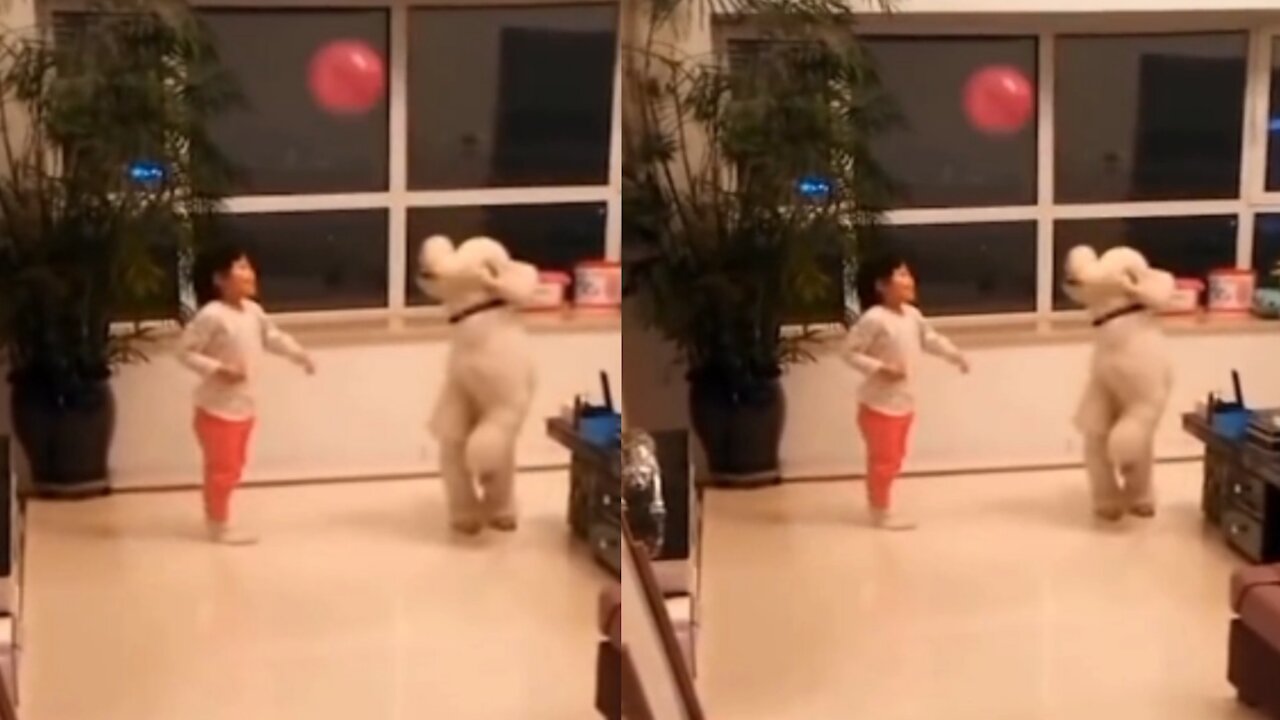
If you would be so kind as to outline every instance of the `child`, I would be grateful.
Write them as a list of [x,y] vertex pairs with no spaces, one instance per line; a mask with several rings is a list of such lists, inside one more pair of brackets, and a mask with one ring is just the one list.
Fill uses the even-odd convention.
[[240,482],[256,414],[254,390],[264,350],[289,358],[311,375],[315,369],[310,357],[292,337],[280,331],[253,299],[257,294],[256,272],[244,250],[230,245],[214,248],[197,258],[192,275],[200,309],[182,336],[179,359],[202,378],[195,392],[195,432],[204,456],[204,506],[209,536],[214,542],[233,545],[252,545],[257,538],[229,525],[230,496]]
[[916,282],[904,258],[893,255],[883,255],[861,262],[857,275],[857,291],[863,312],[849,332],[842,357],[866,377],[859,393],[858,423],[867,448],[867,484],[871,522],[876,527],[888,530],[909,530],[915,527],[912,522],[891,512],[891,487],[900,471],[914,414],[913,378],[921,355],[927,353],[944,358],[966,374],[970,367],[959,350],[930,326],[916,307]]

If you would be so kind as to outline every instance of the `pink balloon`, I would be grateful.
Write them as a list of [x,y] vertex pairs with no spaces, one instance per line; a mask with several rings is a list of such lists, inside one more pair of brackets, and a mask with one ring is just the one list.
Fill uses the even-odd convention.
[[964,110],[969,121],[978,131],[992,135],[1007,135],[1019,132],[1033,116],[1035,104],[1034,91],[1031,83],[1019,68],[1005,65],[989,65],[978,70],[971,75],[965,85],[963,93]]
[[383,99],[386,75],[382,56],[365,42],[357,40],[336,40],[323,46],[312,56],[308,71],[309,88],[316,103],[323,109],[336,115],[356,115],[369,112]]

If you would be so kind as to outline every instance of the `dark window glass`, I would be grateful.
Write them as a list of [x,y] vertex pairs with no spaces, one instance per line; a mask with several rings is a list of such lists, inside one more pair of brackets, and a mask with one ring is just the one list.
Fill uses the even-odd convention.
[[1266,189],[1270,191],[1280,190],[1280,143],[1277,139],[1277,133],[1280,133],[1280,39],[1272,41],[1272,67],[1270,85],[1270,103],[1269,107],[1270,117],[1268,123],[1268,153],[1266,173]]
[[1035,204],[1036,198],[1036,118],[1034,108],[1020,127],[1005,134],[989,134],[976,130],[966,113],[964,95],[967,82],[984,69],[1004,67],[1017,72],[1031,86],[1033,103],[1037,68],[1037,44],[1034,38],[866,38],[866,45],[876,61],[885,88],[895,105],[901,122],[872,143],[874,152],[898,187],[898,207],[961,207]]
[[1173,35],[1065,37],[1058,41],[1055,99],[1056,201],[1072,203],[1219,198],[1236,198],[1239,192],[1247,37],[1244,33]]
[[411,304],[428,304],[413,279],[421,243],[433,234],[448,235],[456,244],[474,236],[487,236],[501,241],[515,259],[534,264],[542,270],[557,270],[570,272],[579,261],[601,259],[605,254],[605,205],[593,203],[515,206],[485,206],[411,209],[408,218],[408,297]]
[[1252,266],[1257,272],[1261,283],[1274,284],[1280,277],[1273,274],[1280,270],[1280,214],[1261,214],[1256,217],[1255,224],[1255,238],[1252,262]]
[[[383,10],[300,10],[216,9],[199,13],[212,32],[223,63],[236,75],[246,104],[215,123],[215,139],[242,173],[236,194],[300,194],[385,191],[388,186],[388,113],[385,93],[388,52],[388,13]],[[381,58],[384,70],[383,97],[369,111],[339,116],[320,108],[309,86],[309,67],[314,56],[336,40],[360,42]]]
[[1005,222],[914,226],[887,226],[880,229],[872,247],[888,247],[903,255],[910,264],[919,285],[919,306],[926,315],[963,315],[1035,311],[1036,300],[1036,230],[1033,222]]
[[350,210],[343,211],[224,215],[218,226],[218,235],[244,246],[259,274],[261,300],[269,311],[311,311],[386,307],[388,280],[388,213],[383,210]]
[[455,8],[412,10],[410,17],[409,101],[409,185],[414,189],[435,189],[590,184],[607,183],[616,46],[617,8],[598,6]]
[[1144,254],[1151,265],[1182,277],[1203,279],[1211,270],[1235,266],[1237,223],[1236,216],[1201,216],[1187,217],[1071,220],[1056,222],[1054,236],[1054,278],[1055,309],[1070,309],[1076,306],[1061,289],[1062,266],[1068,251],[1078,245],[1090,245],[1100,253],[1109,248],[1121,245],[1133,247]]

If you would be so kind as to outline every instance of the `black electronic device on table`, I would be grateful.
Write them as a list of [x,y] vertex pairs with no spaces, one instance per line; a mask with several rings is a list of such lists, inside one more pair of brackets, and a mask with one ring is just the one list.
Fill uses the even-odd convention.
[[1226,401],[1213,392],[1208,397],[1205,408],[1213,431],[1232,440],[1242,439],[1247,435],[1253,412],[1246,406],[1239,372],[1232,369],[1231,376],[1235,399]]
[[1252,444],[1265,450],[1280,453],[1280,410],[1266,410],[1253,412],[1249,423],[1247,434],[1248,441]]
[[1205,444],[1202,496],[1202,513],[1209,524],[1221,530],[1228,545],[1253,563],[1280,562],[1280,452],[1271,445],[1273,421],[1269,419],[1280,413],[1280,409],[1253,410],[1247,432],[1237,434],[1223,431],[1212,411],[1183,415],[1183,429]]
[[[588,543],[596,560],[616,574],[620,572],[622,495],[621,490],[621,447],[596,443],[582,435],[581,426],[566,418],[550,418],[547,422],[547,433],[554,440],[570,450],[570,483],[567,518],[573,536]],[[687,430],[651,431],[662,476],[662,492],[666,513],[663,545],[654,561],[690,558],[693,542],[692,532],[693,506],[690,465],[689,438]]]

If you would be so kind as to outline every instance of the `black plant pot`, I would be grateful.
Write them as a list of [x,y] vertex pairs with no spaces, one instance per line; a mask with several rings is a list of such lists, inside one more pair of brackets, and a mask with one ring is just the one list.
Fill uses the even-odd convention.
[[86,386],[71,397],[51,393],[42,387],[25,384],[19,381],[13,384],[12,409],[14,432],[27,456],[31,468],[33,488],[38,496],[54,498],[82,498],[109,493],[108,461],[116,420],[114,396],[109,382],[104,381]]
[[711,476],[710,483],[722,487],[750,488],[780,483],[779,447],[785,420],[785,398],[779,379],[765,379],[746,387],[729,391],[723,384],[694,377],[690,379],[690,407],[692,423],[706,454]]

